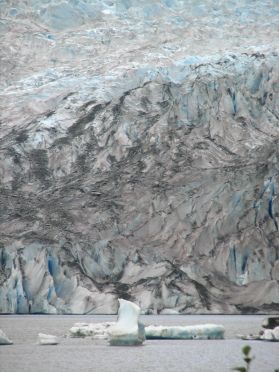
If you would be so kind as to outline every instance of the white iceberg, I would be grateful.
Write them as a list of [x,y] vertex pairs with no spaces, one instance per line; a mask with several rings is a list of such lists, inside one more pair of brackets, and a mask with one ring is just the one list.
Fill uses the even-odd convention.
[[272,329],[265,329],[263,333],[260,337],[261,340],[270,341],[279,341],[279,326]]
[[118,312],[118,319],[115,325],[110,327],[109,332],[109,339],[110,345],[115,346],[128,346],[141,345],[145,339],[145,333],[143,324],[139,323],[140,310],[139,306],[129,301],[119,299],[119,304],[120,304]]
[[[279,326],[273,328],[268,328],[260,331],[260,333],[256,335],[239,335],[239,339],[240,338],[244,340],[253,340],[272,341],[279,341]],[[272,326],[272,324],[263,323],[263,327]]]
[[0,330],[0,345],[9,345],[13,344],[13,343],[1,329]]
[[269,341],[273,340],[274,338],[272,329],[265,329],[263,335],[262,334],[261,339]]
[[43,345],[57,345],[59,342],[58,337],[53,335],[43,334],[44,333],[39,333],[38,336],[38,344]]
[[274,339],[277,341],[279,341],[279,326],[278,326],[274,328],[273,331]]
[[225,330],[222,325],[208,324],[203,325],[181,326],[155,326],[153,325],[145,327],[145,331],[146,339],[195,339],[199,340],[204,339],[224,339],[224,334]]
[[108,339],[108,332],[111,326],[115,325],[117,323],[113,322],[104,322],[102,323],[75,323],[73,327],[69,330],[69,336],[78,338],[79,337],[91,337],[94,339]]

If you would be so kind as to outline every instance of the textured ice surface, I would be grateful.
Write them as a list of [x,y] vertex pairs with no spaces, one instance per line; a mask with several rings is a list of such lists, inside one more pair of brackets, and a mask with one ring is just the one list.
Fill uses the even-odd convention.
[[[146,340],[147,339],[223,339],[225,330],[222,325],[208,324],[203,325],[168,326],[154,325],[144,326]],[[70,337],[86,337],[90,336],[94,339],[107,339],[110,331],[110,327],[112,327],[116,324],[113,322],[107,322],[103,323],[78,323],[73,326],[69,331]]]
[[279,56],[278,52],[279,22],[278,4],[267,0],[199,1],[77,1],[24,1],[2,0],[0,8],[0,233],[0,313],[56,313],[95,314],[116,313],[118,297],[137,301],[144,313],[203,313],[278,312],[279,298],[278,181]]
[[86,337],[90,336],[94,339],[107,339],[109,330],[112,325],[115,325],[115,322],[106,322],[102,323],[78,323],[74,324],[74,326],[70,328],[69,332],[69,336],[72,337]]
[[[22,1],[2,0],[0,8],[1,56],[1,80],[4,85],[10,85],[10,81],[16,81],[25,76],[39,83],[48,79],[55,80],[60,74],[65,74],[70,78],[79,74],[99,76],[107,72],[112,75],[140,67],[161,66],[171,65],[175,61],[182,59],[188,64],[196,63],[203,56],[240,52],[257,51],[258,47],[271,48],[277,46],[278,34],[278,3],[267,0],[248,0],[218,1],[213,0],[141,1],[133,1],[119,0],[114,2],[98,1],[62,1]],[[35,76],[40,71],[44,71],[44,77]]]
[[144,327],[139,321],[140,310],[139,306],[129,301],[123,299],[119,299],[118,318],[116,324],[110,327],[108,332],[109,336],[109,342],[111,346],[130,346],[141,345],[145,339],[145,334]]
[[147,339],[187,339],[187,340],[191,339],[195,340],[210,339],[224,339],[225,328],[221,325],[209,324],[205,324],[203,325],[181,326],[151,326],[145,327],[145,333]]

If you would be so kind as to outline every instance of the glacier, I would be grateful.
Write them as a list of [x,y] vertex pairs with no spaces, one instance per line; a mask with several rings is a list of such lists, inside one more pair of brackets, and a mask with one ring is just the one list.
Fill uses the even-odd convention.
[[113,314],[117,312],[119,298],[138,303],[144,314],[189,313],[278,313],[279,305],[278,179],[279,95],[278,6],[267,1],[177,1],[72,1],[0,0],[0,232],[0,313],[99,314]]

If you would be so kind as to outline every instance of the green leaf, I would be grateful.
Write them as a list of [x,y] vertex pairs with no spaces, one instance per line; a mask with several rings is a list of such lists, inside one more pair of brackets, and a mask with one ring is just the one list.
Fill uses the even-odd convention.
[[249,352],[250,354],[251,348],[249,345],[247,345],[243,347],[242,351],[245,356],[248,356]]
[[245,367],[237,367],[233,369],[234,371],[245,372],[247,371]]

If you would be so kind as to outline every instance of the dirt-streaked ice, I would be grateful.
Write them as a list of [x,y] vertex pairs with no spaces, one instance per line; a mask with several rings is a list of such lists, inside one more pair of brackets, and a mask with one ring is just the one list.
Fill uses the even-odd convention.
[[118,297],[137,302],[145,314],[188,313],[279,313],[279,196],[279,125],[279,22],[278,1],[262,0],[151,0],[86,0],[63,1],[59,0],[0,0],[0,309],[1,313],[110,314],[117,313]]

